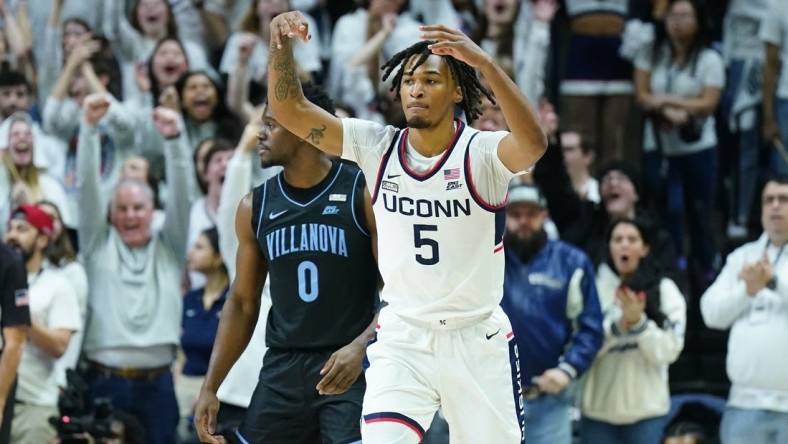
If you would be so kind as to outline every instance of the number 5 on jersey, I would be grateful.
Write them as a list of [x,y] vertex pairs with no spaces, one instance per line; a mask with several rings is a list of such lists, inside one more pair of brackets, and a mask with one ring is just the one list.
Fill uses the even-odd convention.
[[[414,244],[417,249],[428,247],[429,251],[428,255],[420,253],[416,253],[416,261],[423,265],[436,265],[439,261],[439,245],[437,241],[424,236],[424,232],[437,232],[438,228],[436,225],[422,225],[418,224],[414,226]],[[422,253],[426,253],[424,249]]]

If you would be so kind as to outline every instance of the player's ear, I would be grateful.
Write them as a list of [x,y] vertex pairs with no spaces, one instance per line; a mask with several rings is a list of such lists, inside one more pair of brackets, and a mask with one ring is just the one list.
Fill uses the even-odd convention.
[[462,90],[460,86],[459,85],[455,87],[453,95],[453,102],[459,104],[463,99]]

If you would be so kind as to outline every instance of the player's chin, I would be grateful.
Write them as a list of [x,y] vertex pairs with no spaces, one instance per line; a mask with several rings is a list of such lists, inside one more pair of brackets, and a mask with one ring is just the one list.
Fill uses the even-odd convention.
[[414,129],[425,129],[431,127],[431,122],[427,119],[423,117],[417,116],[406,116],[406,122],[408,127]]

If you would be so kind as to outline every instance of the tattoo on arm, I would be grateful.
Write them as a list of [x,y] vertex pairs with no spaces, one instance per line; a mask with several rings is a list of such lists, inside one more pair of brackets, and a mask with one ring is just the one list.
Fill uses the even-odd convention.
[[311,128],[309,133],[306,138],[314,145],[319,145],[321,140],[324,136],[324,132],[327,128],[326,125],[321,125],[321,128]]
[[290,98],[297,97],[299,90],[299,83],[291,50],[289,47],[284,47],[276,51],[275,59],[273,62],[273,67],[278,75],[274,89],[276,101],[284,101]]

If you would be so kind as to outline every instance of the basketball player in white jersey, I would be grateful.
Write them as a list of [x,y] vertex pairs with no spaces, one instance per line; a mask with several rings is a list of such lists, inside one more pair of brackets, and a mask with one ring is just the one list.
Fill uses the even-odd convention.
[[[422,26],[423,40],[398,54],[384,65],[384,80],[396,70],[392,83],[401,100],[409,128],[401,129],[355,119],[338,119],[304,99],[293,58],[291,40],[311,38],[307,23],[299,12],[288,12],[272,20],[268,80],[268,103],[278,123],[325,152],[358,162],[370,184],[378,230],[379,267],[385,284],[381,298],[389,303],[380,313],[377,341],[368,347],[367,387],[363,405],[362,435],[364,444],[419,443],[439,406],[449,423],[452,443],[514,444],[522,441],[521,397],[511,325],[499,306],[502,296],[504,207],[509,179],[530,169],[546,149],[546,139],[525,97],[492,58],[459,31],[440,26]],[[458,106],[470,120],[478,116],[481,96],[490,94],[479,84],[476,69],[486,78],[512,132],[478,132],[453,117]]]

